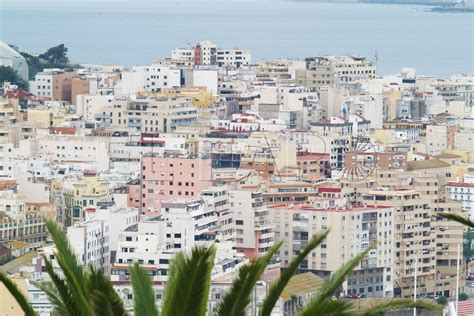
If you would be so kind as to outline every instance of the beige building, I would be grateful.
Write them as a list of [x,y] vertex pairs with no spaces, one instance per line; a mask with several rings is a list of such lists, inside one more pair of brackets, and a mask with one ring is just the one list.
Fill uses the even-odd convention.
[[275,240],[285,240],[279,252],[283,268],[287,266],[293,257],[297,256],[304,248],[313,235],[330,229],[331,231],[326,241],[308,255],[301,265],[299,269],[309,270],[323,277],[330,275],[345,263],[374,243],[374,247],[368,255],[347,279],[344,283],[343,288],[345,294],[362,294],[371,297],[391,297],[393,293],[393,273],[391,268],[393,264],[393,241],[394,223],[393,218],[395,210],[391,207],[362,207],[330,206],[329,202],[330,198],[326,198],[317,203],[295,204],[276,206],[269,208],[272,219],[275,225]]
[[19,105],[17,100],[13,99],[11,100],[0,97],[0,124],[2,125],[9,124],[13,124],[22,121],[19,110]]
[[196,122],[198,115],[198,109],[192,105],[192,100],[189,98],[172,99],[164,98],[163,99],[123,100],[114,100],[113,106],[106,106],[101,108],[98,118],[114,126],[119,126],[136,128],[144,132],[161,132],[166,133],[175,131],[177,127],[181,126],[192,125]]

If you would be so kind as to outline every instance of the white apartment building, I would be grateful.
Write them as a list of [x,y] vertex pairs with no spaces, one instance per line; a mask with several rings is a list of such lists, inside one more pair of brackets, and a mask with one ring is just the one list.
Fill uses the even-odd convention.
[[162,89],[181,86],[181,70],[167,66],[163,66],[152,64],[153,65],[139,66],[133,66],[130,70],[122,72],[122,78],[119,84],[119,88],[118,90],[120,95],[135,95],[139,92],[160,92]]
[[19,149],[17,150],[17,158],[23,158],[38,155],[50,160],[51,162],[64,163],[69,163],[83,166],[87,169],[94,169],[100,172],[109,170],[109,162],[108,143],[106,139],[100,137],[69,135],[45,135],[34,139],[21,140]]
[[274,225],[272,224],[269,212],[263,201],[262,192],[255,188],[247,188],[243,187],[239,189],[229,191],[230,199],[230,208],[233,213],[235,219],[236,239],[236,246],[238,251],[244,253],[247,258],[254,259],[266,253],[274,244]]
[[226,67],[239,68],[243,66],[251,64],[251,55],[249,51],[236,48],[232,49],[222,49],[210,41],[200,41],[191,48],[178,48],[172,51],[172,59],[177,61],[192,62],[196,65],[217,65],[220,67]]
[[53,77],[54,73],[52,72],[40,72],[35,75],[35,80],[29,82],[30,90],[31,93],[37,96],[46,97],[52,98],[53,94],[53,87],[54,83],[53,82]]
[[217,49],[217,65],[220,67],[226,67],[231,66],[229,67],[239,68],[242,66],[251,65],[251,56],[250,52],[246,50],[236,49]]
[[81,222],[67,228],[67,236],[72,249],[76,254],[82,265],[86,267],[90,265],[98,269],[102,269],[105,273],[110,274],[110,248],[109,244],[110,232],[110,220],[99,220],[95,219],[89,221]]
[[461,202],[463,209],[467,210],[471,219],[474,219],[474,182],[469,182],[463,181],[465,182],[448,182],[446,185],[446,191],[449,197],[454,200]]
[[75,101],[76,103],[76,114],[82,117],[85,122],[93,122],[97,119],[95,118],[96,114],[100,113],[100,109],[105,106],[112,106],[114,97],[110,95],[100,95],[82,94],[78,94]]

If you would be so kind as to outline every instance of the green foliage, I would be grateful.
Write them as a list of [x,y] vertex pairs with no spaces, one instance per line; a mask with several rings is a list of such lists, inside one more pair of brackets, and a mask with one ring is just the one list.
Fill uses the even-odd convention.
[[474,222],[470,220],[467,216],[464,216],[452,213],[446,213],[440,212],[435,215],[442,217],[446,219],[455,221],[471,228],[474,228]]
[[7,276],[4,272],[0,271],[0,283],[1,281],[10,293],[16,300],[18,304],[21,308],[26,316],[28,316],[37,315],[29,303],[28,300],[13,281]]
[[446,305],[447,303],[448,302],[446,297],[442,296],[438,297],[436,300],[437,304],[442,305]]
[[460,293],[458,299],[460,300],[458,301],[463,301],[468,300],[469,296],[465,293]]
[[281,241],[270,249],[265,256],[261,257],[250,263],[245,265],[239,269],[238,277],[233,282],[231,289],[222,299],[218,307],[218,316],[241,316],[245,315],[245,311],[250,302],[253,291],[257,282],[260,278],[276,252],[282,244]]
[[12,68],[8,66],[0,66],[0,84],[3,84],[4,81],[7,81],[18,86],[20,89],[27,90],[28,88],[28,83],[20,77],[18,73]]
[[[162,312],[164,316],[183,315],[189,315],[204,316],[206,311],[210,285],[210,280],[216,251],[214,247],[204,248],[206,247],[197,247],[192,250],[191,256],[187,256],[183,253],[177,254],[171,262],[169,272],[169,281],[166,288],[164,304]],[[187,302],[187,304],[182,304],[182,302]]]
[[134,304],[135,314],[139,316],[144,316],[151,315],[149,316],[159,315],[155,304],[155,294],[153,290],[151,281],[149,276],[147,272],[139,267],[138,263],[135,263],[130,269],[132,280],[132,285],[134,293]]
[[68,50],[63,43],[59,45],[50,48],[44,53],[39,55],[38,57],[43,60],[44,60],[51,65],[55,67],[62,67],[66,66],[69,62],[67,55]]
[[114,289],[110,280],[103,272],[102,270],[98,270],[91,267],[86,282],[86,287],[89,294],[89,298],[95,315],[106,315],[123,316],[127,315],[122,300]]
[[68,57],[67,56],[68,48],[63,44],[61,44],[50,48],[44,53],[37,56],[34,56],[24,52],[19,53],[26,59],[29,69],[29,74],[30,80],[33,80],[35,76],[38,72],[42,72],[46,68],[79,68],[79,65],[71,65]]
[[[101,271],[93,268],[85,269],[81,266],[71,249],[65,233],[56,223],[48,222],[47,227],[57,248],[56,259],[64,275],[56,273],[50,260],[44,257],[46,271],[51,278],[50,282],[34,283],[45,292],[54,307],[54,315],[109,315],[120,316],[127,315],[122,300],[115,291],[109,278]],[[162,313],[167,316],[182,315],[192,315],[205,316],[210,286],[210,278],[216,251],[214,247],[195,247],[189,255],[182,253],[177,254],[170,264],[169,279],[165,292],[165,297],[162,308]],[[340,289],[344,281],[354,268],[358,266],[371,247],[345,264],[326,281],[316,296],[301,313],[302,316],[335,315],[341,316],[350,315],[379,315],[389,311],[416,307],[420,309],[439,310],[439,306],[430,305],[421,301],[415,302],[409,299],[393,300],[357,313],[352,301],[336,299],[332,295]],[[255,286],[283,242],[280,242],[269,250],[267,254],[241,267],[229,291],[219,303],[217,316],[245,316]],[[139,316],[158,315],[158,310],[155,303],[155,294],[149,274],[136,263],[130,269],[132,285],[134,293],[134,313]],[[262,306],[261,316],[270,315],[281,293],[290,279],[306,256],[326,239],[328,232],[314,237],[300,255],[295,258],[281,276],[272,286]],[[5,274],[0,273],[0,279],[22,308],[26,315],[36,315],[26,298]]]
[[273,308],[277,302],[286,285],[287,285],[291,278],[296,272],[298,268],[302,262],[309,254],[312,251],[322,243],[327,237],[329,233],[329,229],[325,233],[314,236],[308,244],[306,248],[296,257],[294,258],[288,266],[282,273],[278,281],[273,284],[268,294],[263,303],[261,314],[263,316],[270,316]]

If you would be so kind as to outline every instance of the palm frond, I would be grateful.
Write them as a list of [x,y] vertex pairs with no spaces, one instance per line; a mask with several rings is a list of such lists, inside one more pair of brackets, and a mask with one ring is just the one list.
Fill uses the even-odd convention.
[[333,273],[329,279],[325,281],[322,287],[319,292],[314,299],[312,299],[308,305],[300,315],[305,316],[315,315],[318,310],[320,309],[320,305],[331,297],[336,290],[339,289],[346,278],[352,271],[359,264],[372,248],[373,247],[368,247],[368,248],[346,263],[340,268],[335,272]]
[[197,247],[193,248],[189,256],[182,253],[177,253],[170,264],[169,275],[169,279],[165,293],[165,298],[162,310],[162,314],[166,316],[183,315],[188,315],[205,316],[209,294],[211,274],[216,251],[214,246],[210,247]]
[[131,278],[133,290],[134,306],[134,311],[135,315],[140,316],[153,316],[158,315],[158,311],[155,304],[155,295],[150,277],[146,271],[140,267],[138,263],[135,263],[130,269]]
[[57,252],[55,253],[56,259],[63,272],[69,290],[74,299],[81,308],[81,315],[93,315],[93,313],[87,297],[84,284],[86,278],[83,267],[78,261],[74,253],[71,248],[65,232],[60,228],[58,224],[52,221],[47,221],[47,228],[52,238],[57,249]]
[[439,216],[449,220],[455,221],[471,228],[474,228],[474,221],[472,221],[467,217],[458,214],[442,212],[438,212],[437,214],[436,212],[436,216]]
[[230,290],[219,303],[217,315],[222,316],[241,316],[245,315],[245,310],[250,302],[252,292],[257,282],[272,258],[283,242],[281,241],[272,247],[265,255],[250,263],[245,265],[239,269],[238,276],[234,281]]
[[308,255],[312,251],[322,243],[327,237],[329,233],[329,229],[327,231],[321,234],[314,236],[302,252],[296,257],[292,260],[288,266],[282,273],[279,279],[272,285],[268,294],[263,303],[261,313],[262,316],[270,316],[273,309],[281,294],[293,275],[294,275],[301,263]]
[[424,309],[432,311],[441,311],[443,308],[443,306],[428,303],[421,301],[414,302],[413,300],[409,299],[394,299],[389,302],[377,305],[360,312],[356,315],[365,316],[382,315],[382,314],[390,311],[394,311],[398,310],[411,308]]
[[107,315],[122,316],[127,315],[122,300],[114,289],[109,277],[105,276],[102,270],[94,269],[92,266],[89,271],[86,283],[86,287],[89,294],[89,298],[95,315]]
[[326,299],[319,304],[317,309],[312,312],[311,316],[354,316],[353,309],[353,303],[349,301],[345,300],[333,299]]
[[28,316],[37,315],[29,303],[27,298],[21,291],[18,287],[4,272],[0,271],[0,283],[1,281],[12,296],[16,301],[24,313],[24,314]]
[[[52,264],[50,260],[43,254],[43,258],[45,265],[45,269],[49,276],[51,280],[52,285],[54,286],[54,290],[45,292],[57,311],[67,311],[67,314],[74,315],[81,315],[81,304],[76,299],[70,290],[69,286],[66,281],[55,272]],[[39,282],[38,285],[42,285]],[[43,288],[40,289],[44,290]]]
[[54,315],[67,315],[69,314],[68,309],[64,304],[59,294],[54,285],[51,281],[44,281],[42,282],[33,282],[33,285],[45,293],[48,298],[49,302],[53,305]]

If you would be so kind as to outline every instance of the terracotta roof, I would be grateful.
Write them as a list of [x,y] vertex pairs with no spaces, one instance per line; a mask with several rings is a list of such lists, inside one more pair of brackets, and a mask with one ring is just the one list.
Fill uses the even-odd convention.
[[445,185],[447,186],[460,187],[474,187],[474,183],[457,182],[449,182]]

